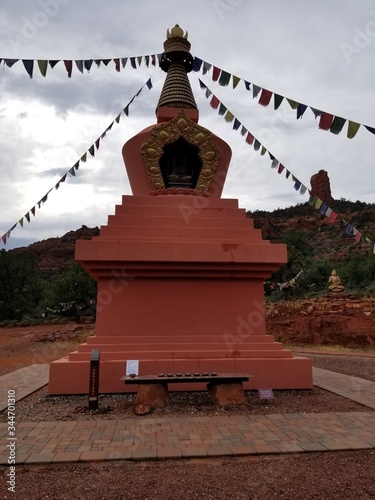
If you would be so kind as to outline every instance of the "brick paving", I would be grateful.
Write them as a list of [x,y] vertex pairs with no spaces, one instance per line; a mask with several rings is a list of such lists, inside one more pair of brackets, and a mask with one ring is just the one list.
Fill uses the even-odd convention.
[[[375,448],[375,411],[325,414],[303,414],[228,416],[165,418],[149,418],[106,421],[21,422],[17,425],[16,440],[16,460],[18,464],[72,462],[129,459],[137,460],[146,459],[219,456],[227,455],[234,456],[257,454],[275,454],[297,452],[366,449]],[[6,445],[8,436],[6,424],[0,424],[0,463],[6,465],[8,457]]]
[[16,400],[18,401],[33,392],[48,384],[49,378],[49,364],[34,364],[32,365],[15,371],[9,374],[0,377],[0,411],[3,411],[7,406],[7,393],[8,389],[16,389]]
[[[16,447],[16,460],[17,464],[76,462],[129,459],[134,460],[175,458],[229,456],[365,449],[375,448],[375,406],[375,383],[361,379],[313,368],[314,384],[370,407],[368,412],[286,414],[156,418],[138,418],[114,420],[45,422],[16,422],[16,436],[9,438],[7,423],[0,423],[0,464],[7,465],[9,453],[8,444],[14,442]],[[19,399],[39,387],[46,373],[45,368],[40,369],[40,381],[34,366],[44,365],[33,365],[16,376],[17,372],[0,377],[1,388],[14,388]],[[26,370],[33,370],[29,378]]]

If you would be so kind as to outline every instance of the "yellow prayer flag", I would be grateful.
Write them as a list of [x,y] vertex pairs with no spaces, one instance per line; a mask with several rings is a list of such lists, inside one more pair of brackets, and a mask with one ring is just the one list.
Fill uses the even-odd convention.
[[316,209],[320,209],[321,205],[322,207],[323,201],[319,198],[318,197],[315,203],[315,207]]

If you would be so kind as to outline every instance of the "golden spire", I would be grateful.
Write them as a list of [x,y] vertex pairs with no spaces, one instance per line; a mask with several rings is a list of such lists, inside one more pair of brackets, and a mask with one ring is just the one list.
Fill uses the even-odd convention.
[[160,64],[161,69],[167,73],[167,75],[160,97],[157,108],[162,107],[185,108],[197,109],[197,107],[187,74],[192,70],[193,62],[193,58],[190,52],[191,45],[187,38],[188,32],[184,32],[177,23],[171,30],[167,29],[167,38],[164,43],[164,52],[161,57]]

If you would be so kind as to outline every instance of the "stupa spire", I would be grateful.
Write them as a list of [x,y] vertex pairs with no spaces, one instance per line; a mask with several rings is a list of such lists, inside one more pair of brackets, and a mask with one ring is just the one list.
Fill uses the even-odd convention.
[[167,38],[164,43],[164,50],[160,62],[160,66],[167,74],[157,107],[157,113],[160,108],[198,109],[197,108],[187,73],[188,74],[192,69],[193,65],[193,58],[190,52],[191,45],[187,38],[189,33],[183,31],[177,23],[171,30],[167,30]]

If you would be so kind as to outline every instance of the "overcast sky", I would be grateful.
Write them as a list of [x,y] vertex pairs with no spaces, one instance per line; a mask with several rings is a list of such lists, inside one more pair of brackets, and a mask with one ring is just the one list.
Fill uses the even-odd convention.
[[[375,128],[375,2],[368,0],[265,0],[261,2],[250,0],[105,0],[3,0],[0,5],[0,57],[12,59],[102,59],[156,54],[162,52],[167,29],[178,23],[189,32],[192,54],[250,82],[307,105]],[[131,106],[129,118],[122,114],[120,121],[103,140],[97,155],[81,165],[76,175],[49,194],[48,200],[24,228],[18,226],[12,233],[6,249],[61,235],[84,224],[91,227],[105,224],[124,194],[131,193],[121,154],[122,145],[140,130],[155,122],[155,109],[166,74],[153,66],[134,69],[128,64],[119,74],[112,63],[81,74],[75,66],[69,80],[62,61],[43,78],[37,66],[30,80],[20,60],[11,68],[2,65],[0,76],[0,138],[1,144],[0,211],[0,236],[27,213],[96,140],[150,76],[154,87],[144,90]],[[273,111],[273,99],[268,107],[260,106],[241,82],[235,90],[214,83],[210,74],[190,73],[190,80],[200,112],[200,123],[228,142],[234,152],[224,192],[225,198],[239,198],[241,206],[249,210],[282,208],[309,200],[293,190],[293,183],[271,169],[268,155],[255,154],[237,131],[212,109],[199,86],[198,76],[254,136],[309,188],[311,175],[323,169],[328,171],[333,197],[374,203],[375,179],[375,136],[362,126],[353,140],[346,137],[346,125],[338,136],[320,129],[310,108],[300,120],[285,100],[277,111]]]

